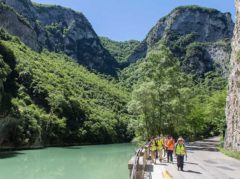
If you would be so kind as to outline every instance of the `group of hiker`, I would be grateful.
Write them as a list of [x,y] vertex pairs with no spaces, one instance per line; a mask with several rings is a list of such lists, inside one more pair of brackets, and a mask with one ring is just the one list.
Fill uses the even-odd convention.
[[184,139],[181,137],[178,138],[177,142],[175,142],[175,139],[171,136],[169,135],[165,137],[162,135],[158,135],[160,136],[152,137],[150,140],[148,146],[150,150],[152,163],[153,162],[156,164],[157,157],[161,163],[163,161],[167,154],[167,162],[169,163],[173,163],[173,154],[176,156],[177,160],[177,164],[178,170],[179,170],[183,171],[184,161],[184,157],[187,153],[186,154],[186,149],[184,143]]

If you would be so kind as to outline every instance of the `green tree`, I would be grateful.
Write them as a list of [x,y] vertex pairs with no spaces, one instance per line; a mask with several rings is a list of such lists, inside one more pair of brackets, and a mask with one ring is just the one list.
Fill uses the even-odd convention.
[[187,88],[189,77],[180,72],[180,66],[178,62],[167,48],[161,45],[149,53],[144,63],[142,70],[142,74],[144,75],[144,79],[140,80],[133,90],[132,96],[132,100],[129,104],[129,110],[132,112],[136,111],[141,119],[142,124],[140,124],[147,132],[146,137],[147,137],[161,133],[174,133],[176,126],[180,124],[180,122],[185,114],[188,110],[185,102],[188,96],[190,89]]

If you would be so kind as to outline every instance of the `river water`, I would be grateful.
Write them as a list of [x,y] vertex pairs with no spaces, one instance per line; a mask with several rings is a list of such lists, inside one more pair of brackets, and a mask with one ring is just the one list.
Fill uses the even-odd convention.
[[129,173],[127,166],[128,161],[134,153],[135,149],[135,146],[130,144],[114,144],[112,145],[102,145],[86,146],[54,148],[48,148],[40,150],[29,150],[13,152],[3,153],[0,154],[0,179],[129,179]]

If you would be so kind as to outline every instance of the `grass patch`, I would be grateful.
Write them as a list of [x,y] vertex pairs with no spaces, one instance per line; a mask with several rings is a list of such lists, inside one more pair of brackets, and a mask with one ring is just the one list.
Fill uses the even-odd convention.
[[230,157],[240,160],[240,152],[232,151],[227,150],[223,148],[219,148],[219,151],[224,154]]

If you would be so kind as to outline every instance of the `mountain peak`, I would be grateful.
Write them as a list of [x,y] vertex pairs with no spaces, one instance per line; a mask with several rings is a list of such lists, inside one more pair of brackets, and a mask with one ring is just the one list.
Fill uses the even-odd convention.
[[182,6],[178,7],[171,12],[166,16],[160,19],[154,27],[150,31],[145,39],[129,59],[130,62],[134,62],[139,59],[145,57],[148,50],[154,46],[158,42],[166,38],[170,35],[175,34],[183,36],[189,34],[196,34],[196,41],[201,42],[215,42],[222,39],[228,39],[232,38],[234,25],[230,13],[223,13],[217,10],[193,5],[191,6]]
[[188,5],[184,6],[180,6],[174,9],[173,11],[184,11],[188,10],[193,11],[199,11],[205,13],[221,13],[219,10],[211,8],[204,7],[196,5]]
[[[45,48],[51,51],[58,52],[63,52],[74,59],[79,63],[93,70],[104,73],[114,75],[116,74],[116,69],[118,66],[117,61],[109,54],[107,50],[103,48],[97,35],[88,20],[83,14],[70,9],[59,6],[51,5],[45,5],[33,3],[29,0],[0,0],[0,1],[13,8],[15,10],[11,14],[11,18],[6,19],[4,15],[0,15],[2,19],[0,26],[6,29],[10,34],[18,36],[23,41],[33,49],[37,49],[37,51]],[[30,29],[24,28],[17,28],[21,26],[21,19],[29,23]],[[33,38],[26,40],[27,33],[25,29],[29,31],[33,30]],[[16,20],[12,18],[14,16]]]

